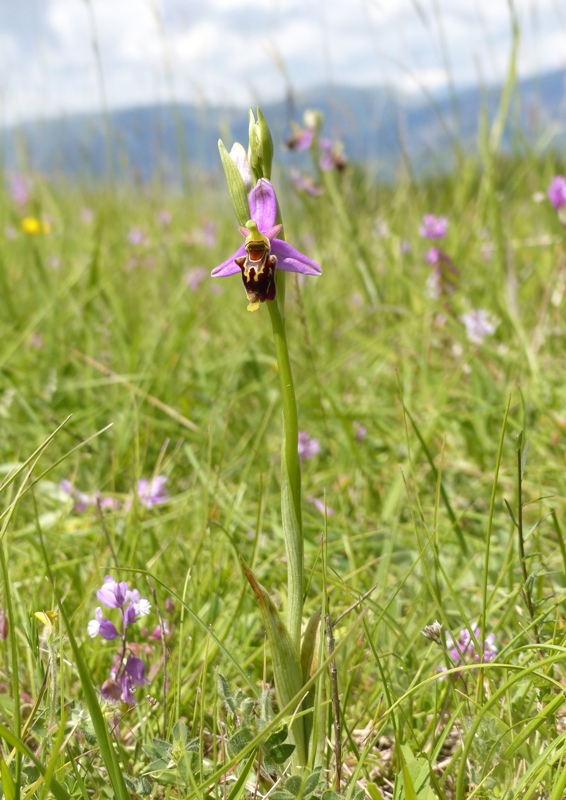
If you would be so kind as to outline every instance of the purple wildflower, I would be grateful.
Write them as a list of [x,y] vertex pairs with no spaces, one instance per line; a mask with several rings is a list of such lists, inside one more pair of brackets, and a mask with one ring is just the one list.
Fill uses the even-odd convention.
[[74,491],[74,488],[71,482],[67,479],[60,480],[59,487],[63,493],[71,495]]
[[208,274],[207,270],[203,267],[195,267],[190,269],[186,272],[185,277],[187,284],[192,291],[196,291],[199,287]]
[[[98,600],[108,608],[118,608],[122,610],[124,628],[136,621],[142,616],[146,616],[151,611],[151,605],[147,597],[142,597],[137,589],[130,590],[128,582],[124,581],[118,582],[108,575],[104,579],[104,584],[96,593]],[[104,623],[113,624],[103,618],[101,608],[96,608],[95,619],[89,623],[89,634],[93,636],[99,634],[104,636],[99,629]]]
[[354,429],[355,437],[356,441],[361,442],[366,438],[367,432],[367,428],[362,424],[354,421]]
[[217,227],[214,221],[208,219],[203,226],[203,240],[204,244],[208,247],[212,247],[216,244],[217,232]]
[[88,207],[82,207],[80,214],[81,221],[86,225],[90,225],[94,218],[94,214],[92,210]]
[[317,454],[320,452],[320,444],[318,439],[310,436],[307,432],[301,431],[298,435],[298,454],[301,462],[312,459]]
[[138,618],[135,607],[131,602],[130,605],[123,611],[123,615],[124,625],[126,627],[135,622]]
[[119,499],[108,496],[100,496],[96,495],[95,502],[98,507],[103,510],[115,510],[119,508],[120,504]]
[[142,229],[138,227],[133,227],[129,232],[127,238],[129,243],[134,246],[138,246],[144,244],[146,240],[145,234]]
[[60,490],[75,500],[74,507],[75,512],[83,512],[90,507],[98,507],[103,510],[113,509],[114,510],[119,508],[120,504],[118,499],[110,496],[103,496],[96,492],[90,494],[77,490],[69,480],[65,479],[60,482],[59,486]]
[[64,479],[60,481],[59,486],[60,490],[65,494],[74,499],[75,503],[74,506],[74,510],[80,512],[84,511],[90,505],[92,505],[92,496],[86,494],[78,491],[68,479]]
[[115,678],[108,678],[103,684],[100,691],[103,698],[109,702],[119,702],[121,695],[121,689],[120,685]]
[[309,497],[309,500],[321,514],[330,517],[334,515],[334,510],[323,501],[322,499],[314,497]]
[[151,606],[147,598],[141,596],[137,589],[131,589],[126,581],[117,582],[112,577],[107,575],[104,580],[104,585],[96,593],[99,600],[104,606],[121,610],[122,623],[120,632],[112,622],[104,617],[100,606],[96,608],[94,619],[90,620],[87,627],[88,633],[92,638],[99,636],[109,641],[118,638],[121,642],[119,651],[115,655],[110,675],[101,688],[101,693],[104,698],[113,702],[122,701],[131,705],[135,703],[135,688],[150,682],[145,678],[145,663],[131,652],[138,652],[139,645],[128,643],[127,634],[128,627],[142,616],[149,614]]
[[446,236],[448,227],[448,221],[446,217],[437,217],[431,214],[425,214],[423,217],[423,221],[419,229],[419,235],[424,238],[435,240],[443,238]]
[[475,344],[482,344],[485,338],[494,334],[498,324],[496,318],[483,309],[472,309],[465,313],[460,317],[465,326],[468,339]]
[[324,189],[316,184],[310,176],[304,176],[296,170],[292,169],[289,174],[290,179],[297,190],[313,196],[319,196],[324,193]]
[[118,681],[121,687],[121,700],[132,705],[135,704],[135,697],[136,687],[151,683],[145,676],[145,663],[138,657],[129,654],[123,670],[118,676]]
[[438,265],[440,260],[440,254],[441,252],[439,248],[433,245],[428,251],[426,257],[426,262],[432,266]]
[[100,602],[105,606],[109,608],[123,608],[126,602],[131,599],[131,594],[127,581],[116,582],[110,575],[105,575],[103,587],[97,591],[96,595]]
[[[480,626],[476,623],[471,625],[470,630],[466,629],[461,629],[458,640],[454,640],[449,636],[445,637],[449,655],[454,665],[463,664],[474,664],[487,663],[493,660],[497,653],[497,648],[495,642],[495,635],[490,632],[482,642]],[[446,671],[446,667],[441,667],[440,671]]]
[[[157,625],[150,634],[150,638],[157,641],[161,640],[162,634],[162,630],[161,625]],[[170,629],[168,624],[165,620],[163,623],[163,635],[166,637],[170,634]]]
[[133,589],[129,593],[131,604],[128,610],[128,612],[131,608],[134,616],[134,621],[140,618],[139,617],[148,615],[151,609],[151,605],[149,601],[146,597],[142,597],[137,589]]
[[118,631],[113,623],[109,620],[103,617],[101,607],[97,607],[95,611],[95,618],[89,621],[87,628],[88,634],[91,638],[95,638],[98,635],[107,640],[112,640],[118,637],[119,635]]
[[169,498],[165,485],[168,479],[166,476],[158,475],[150,479],[142,478],[138,480],[137,490],[138,498],[141,505],[149,507],[166,502]]
[[131,589],[126,581],[116,581],[110,575],[106,575],[102,588],[95,594],[102,604],[108,608],[119,608],[122,613],[122,633],[119,632],[114,623],[104,617],[100,606],[94,611],[94,617],[87,625],[88,634],[94,639],[97,635],[108,641],[119,638],[121,643],[119,652],[115,655],[110,677],[102,684],[101,693],[104,698],[113,702],[122,701],[131,705],[135,703],[135,688],[149,682],[145,676],[145,665],[141,659],[131,654],[131,648],[137,645],[128,645],[126,633],[129,625],[150,612],[151,606],[147,597],[142,597],[137,589]]
[[228,259],[212,270],[211,277],[226,277],[241,272],[244,285],[249,301],[248,310],[256,311],[260,303],[276,299],[275,269],[317,276],[322,272],[320,266],[315,262],[283,240],[275,238],[281,229],[281,225],[276,225],[277,209],[277,198],[272,185],[267,179],[261,178],[249,194],[249,202],[251,217],[245,228],[240,228],[240,232],[245,236],[245,243]]
[[553,178],[547,191],[547,194],[552,204],[557,211],[566,206],[566,178],[560,175]]
[[25,176],[20,173],[13,173],[10,179],[10,189],[12,197],[17,206],[23,207],[29,199],[29,194],[31,185],[29,180]]
[[93,506],[95,502],[93,496],[77,491],[75,494],[75,501],[74,510],[81,513],[86,510],[89,506]]
[[139,657],[129,654],[124,661],[117,653],[109,678],[104,683],[101,689],[101,693],[104,698],[111,702],[117,702],[121,701],[130,705],[134,705],[136,701],[135,694],[137,687],[149,684],[149,680],[145,678],[145,664]]
[[170,212],[165,209],[161,209],[158,213],[157,218],[157,222],[164,227],[169,226],[172,220],[172,216]]
[[145,677],[145,663],[138,657],[130,655],[125,666],[125,670],[127,673],[136,684],[141,685],[149,683],[149,682]]

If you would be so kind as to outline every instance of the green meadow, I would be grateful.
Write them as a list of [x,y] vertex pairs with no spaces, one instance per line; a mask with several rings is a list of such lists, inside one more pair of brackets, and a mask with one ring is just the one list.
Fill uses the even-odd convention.
[[[383,186],[357,165],[320,174],[321,196],[299,193],[277,165],[273,177],[289,242],[322,265],[321,277],[287,275],[285,311],[301,431],[317,442],[301,461],[306,584],[303,622],[318,610],[323,615],[308,683],[313,689],[313,735],[308,768],[297,768],[288,731],[300,705],[282,707],[274,690],[272,658],[257,603],[242,570],[242,558],[284,613],[287,601],[285,550],[280,507],[281,391],[267,307],[249,314],[241,279],[208,277],[243,242],[223,182],[192,179],[183,193],[160,185],[108,185],[30,175],[25,202],[13,198],[7,175],[0,201],[0,470],[1,474],[0,775],[5,798],[193,798],[197,800],[383,798],[551,798],[566,797],[564,593],[566,585],[565,504],[566,387],[564,381],[566,267],[564,226],[546,193],[552,178],[563,171],[553,155],[528,150],[512,158],[499,153],[497,130],[483,142],[478,160],[460,155],[451,174],[420,180],[401,167],[396,182]],[[127,645],[89,632],[106,575],[137,590],[152,606],[129,625]],[[144,662],[127,702],[111,683],[129,655]],[[419,232],[426,214],[447,218],[446,236],[430,241]],[[103,607],[104,616],[119,626],[120,609]]]

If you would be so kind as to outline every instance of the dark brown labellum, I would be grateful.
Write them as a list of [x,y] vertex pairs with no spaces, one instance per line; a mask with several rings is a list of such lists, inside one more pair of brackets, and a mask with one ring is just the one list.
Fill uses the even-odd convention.
[[273,301],[276,295],[275,272],[277,261],[276,256],[270,254],[270,248],[258,241],[248,243],[246,256],[242,256],[235,259],[236,264],[241,268],[242,278],[248,299],[251,304],[260,302]]

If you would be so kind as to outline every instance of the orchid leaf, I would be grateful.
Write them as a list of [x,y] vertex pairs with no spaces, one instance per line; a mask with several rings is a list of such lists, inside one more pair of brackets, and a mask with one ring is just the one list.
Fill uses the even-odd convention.
[[[307,682],[309,678],[314,656],[317,636],[321,615],[320,609],[309,618],[303,638],[300,658],[303,683]],[[308,742],[310,740],[313,721],[312,712],[304,716],[305,734]],[[314,704],[315,687],[313,686],[309,691],[303,703],[303,708],[311,708]]]
[[[252,572],[242,560],[242,566],[246,577],[256,596],[271,649],[275,682],[279,703],[281,707],[286,705],[299,694],[303,685],[302,674],[299,655],[294,645],[289,633],[267,591],[257,580]],[[292,738],[296,748],[297,758],[300,764],[306,765],[308,755],[308,746],[305,734],[303,716],[295,719],[291,725]]]
[[14,780],[4,759],[0,757],[0,774],[2,782],[2,789],[5,800],[15,800],[16,796],[16,788]]
[[310,672],[314,655],[316,643],[316,639],[320,622],[321,613],[318,609],[309,619],[303,638],[301,650],[301,664],[303,679],[305,683],[310,676]]

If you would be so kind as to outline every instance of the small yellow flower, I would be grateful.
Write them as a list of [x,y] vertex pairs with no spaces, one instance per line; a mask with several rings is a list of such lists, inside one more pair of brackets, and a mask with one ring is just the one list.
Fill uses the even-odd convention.
[[42,612],[35,612],[34,615],[41,624],[50,631],[53,631],[56,627],[58,623],[58,612],[49,610]]
[[45,234],[49,234],[51,230],[50,224],[35,217],[27,216],[21,219],[20,225],[23,231],[29,235],[37,235],[41,233]]

